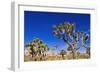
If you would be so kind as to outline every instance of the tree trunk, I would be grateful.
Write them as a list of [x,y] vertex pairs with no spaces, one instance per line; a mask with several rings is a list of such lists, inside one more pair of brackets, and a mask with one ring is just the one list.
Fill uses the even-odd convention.
[[84,44],[83,46],[86,48],[86,55],[87,53],[90,57],[90,47]]
[[87,47],[86,52],[90,57],[90,48],[88,48]]
[[63,61],[65,58],[63,54],[62,57]]
[[76,58],[75,55],[75,50],[72,50],[72,58],[75,59]]

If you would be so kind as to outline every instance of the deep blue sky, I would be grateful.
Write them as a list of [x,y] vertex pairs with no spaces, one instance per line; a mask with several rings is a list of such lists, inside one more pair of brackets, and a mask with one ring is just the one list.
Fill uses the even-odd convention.
[[[57,25],[60,23],[65,23],[63,22],[67,21],[71,23],[75,23],[76,25],[76,29],[77,27],[76,31],[82,31],[86,32],[90,34],[90,14],[86,14],[72,13],[63,13],[47,12],[40,12],[28,11],[24,11],[24,43],[27,43],[31,41],[33,37],[34,38],[38,38],[44,41],[44,43],[48,44],[51,49],[55,44],[57,44],[59,48],[57,49],[58,51],[63,48],[64,49],[68,48],[67,47],[66,43],[64,42],[60,39],[56,38],[53,34],[53,29],[52,27],[54,24]],[[85,50],[81,49],[79,50],[83,51]],[[89,39],[88,44],[90,44],[89,41],[90,41]]]

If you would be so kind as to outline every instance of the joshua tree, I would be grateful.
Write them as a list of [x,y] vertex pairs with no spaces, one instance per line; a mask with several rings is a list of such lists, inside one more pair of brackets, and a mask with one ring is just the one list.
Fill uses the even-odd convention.
[[[54,25],[53,27],[53,31],[54,29],[53,33],[56,37],[62,40],[66,43],[67,43],[68,47],[68,49],[67,50],[72,52],[72,56],[73,54],[72,58],[75,59],[76,57],[75,58],[75,53],[82,45],[83,44],[78,45],[78,44],[80,41],[82,37],[80,36],[82,36],[82,32],[78,31],[79,32],[75,32],[75,24],[73,24],[75,23],[71,24],[67,22],[63,23],[65,24],[60,23],[58,26]],[[83,39],[84,37],[86,42],[86,37],[83,36]],[[85,44],[87,43],[84,43],[84,46],[87,46]],[[87,39],[88,39],[88,38],[87,37]]]
[[62,57],[62,59],[65,59],[64,55],[66,55],[66,51],[64,50],[62,50],[61,49],[60,54]]
[[90,57],[90,45],[89,47],[86,43],[89,38],[89,35],[84,33],[83,31],[82,34],[82,44],[86,49],[86,55],[87,53]]
[[28,44],[25,45],[25,47],[29,47],[30,51],[30,54],[33,56],[31,57],[37,56],[41,56],[42,57],[46,55],[45,52],[49,50],[48,47],[48,45],[44,44],[42,40],[35,38],[37,39],[33,39],[33,41]]

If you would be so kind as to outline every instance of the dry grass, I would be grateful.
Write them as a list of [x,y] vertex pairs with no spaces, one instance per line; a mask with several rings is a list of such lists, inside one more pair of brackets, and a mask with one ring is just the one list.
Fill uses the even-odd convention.
[[[26,56],[24,56],[24,60],[25,62],[32,61],[47,61],[60,60],[72,60],[73,58],[72,59],[72,54],[68,52],[67,54],[66,52],[66,56],[65,54],[63,59],[61,55],[51,55],[53,56],[49,55],[48,55],[44,57],[40,56],[36,56],[32,58],[30,55]],[[89,59],[91,57],[87,54],[83,53],[77,54],[76,52],[75,56],[76,58],[74,59]]]

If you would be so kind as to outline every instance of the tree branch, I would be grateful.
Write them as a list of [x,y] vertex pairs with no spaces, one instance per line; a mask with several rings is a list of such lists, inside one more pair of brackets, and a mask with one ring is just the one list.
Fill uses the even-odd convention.
[[70,42],[67,41],[69,40],[67,40],[63,37],[64,42],[65,42],[69,45],[71,46]]

